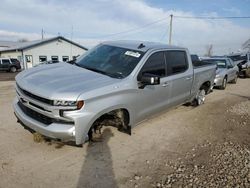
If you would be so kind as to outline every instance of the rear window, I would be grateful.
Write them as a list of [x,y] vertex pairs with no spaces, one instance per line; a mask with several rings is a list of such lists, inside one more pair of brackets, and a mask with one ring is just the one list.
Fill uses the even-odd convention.
[[166,53],[167,71],[167,76],[172,75],[184,72],[188,69],[188,63],[186,53],[185,51],[167,51]]
[[203,61],[215,64],[215,66],[216,64],[218,68],[226,68],[227,66],[226,60],[221,59],[223,60],[217,59],[205,59],[207,60],[203,60]]
[[15,59],[11,58],[11,62],[14,64],[20,64],[19,60],[17,59]]

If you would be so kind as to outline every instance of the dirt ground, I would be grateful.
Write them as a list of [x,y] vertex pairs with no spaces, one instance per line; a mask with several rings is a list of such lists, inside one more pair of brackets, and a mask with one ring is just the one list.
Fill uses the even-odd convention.
[[86,144],[81,148],[54,142],[48,142],[34,143],[32,135],[21,127],[16,121],[11,104],[15,95],[14,86],[14,81],[0,81],[0,187],[6,188],[11,187],[63,187],[104,188],[119,187],[123,188],[134,187],[250,187],[250,79],[239,79],[237,84],[229,84],[225,91],[221,90],[216,90],[207,96],[205,104],[197,108],[182,106],[156,116],[140,124],[132,130],[132,137],[122,133],[111,127],[105,127],[103,131],[103,141],[92,144]]
[[0,81],[14,81],[15,76],[20,72],[12,73],[8,73],[5,71],[0,71]]

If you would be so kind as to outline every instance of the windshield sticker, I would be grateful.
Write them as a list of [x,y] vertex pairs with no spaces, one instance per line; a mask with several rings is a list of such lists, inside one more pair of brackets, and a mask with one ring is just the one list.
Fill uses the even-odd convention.
[[139,58],[141,54],[137,52],[130,51],[126,51],[125,54],[126,55],[134,57]]

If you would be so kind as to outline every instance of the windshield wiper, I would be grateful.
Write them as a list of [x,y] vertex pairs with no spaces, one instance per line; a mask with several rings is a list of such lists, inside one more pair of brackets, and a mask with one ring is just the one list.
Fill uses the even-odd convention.
[[73,64],[77,66],[79,67],[83,67],[82,66],[76,63]]
[[97,69],[89,67],[83,66],[80,67],[84,68],[88,70],[92,70],[91,71],[99,73],[113,78],[118,78],[116,76],[110,73],[108,73],[104,71]]

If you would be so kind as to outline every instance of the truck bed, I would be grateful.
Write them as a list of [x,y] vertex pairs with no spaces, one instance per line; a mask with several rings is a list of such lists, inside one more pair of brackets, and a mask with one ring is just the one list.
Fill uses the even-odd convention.
[[209,63],[205,63],[201,62],[203,63],[198,63],[195,65],[193,65],[194,69],[194,73],[193,86],[191,93],[191,96],[194,97],[194,96],[201,85],[207,81],[210,81],[211,85],[212,88],[214,81],[214,80],[216,73],[216,65]]

